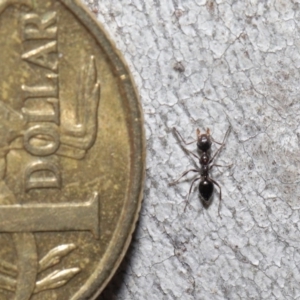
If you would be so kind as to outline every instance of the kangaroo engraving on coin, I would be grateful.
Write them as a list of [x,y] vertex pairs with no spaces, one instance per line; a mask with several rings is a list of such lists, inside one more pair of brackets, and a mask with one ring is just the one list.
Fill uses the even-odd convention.
[[103,289],[116,270],[129,244],[140,207],[144,175],[145,146],[141,110],[130,75],[119,54],[101,27],[78,1],[62,0],[0,0],[0,42],[1,46],[0,63],[0,253],[0,299],[28,300],[67,299],[94,299]]

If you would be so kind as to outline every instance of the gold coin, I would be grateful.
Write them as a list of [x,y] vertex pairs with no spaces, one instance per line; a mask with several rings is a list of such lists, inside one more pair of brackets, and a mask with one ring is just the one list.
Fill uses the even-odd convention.
[[78,1],[64,0],[0,0],[0,138],[0,300],[94,299],[103,289],[116,270],[128,247],[140,208],[145,166],[145,145],[141,110],[129,72],[118,52],[101,27]]

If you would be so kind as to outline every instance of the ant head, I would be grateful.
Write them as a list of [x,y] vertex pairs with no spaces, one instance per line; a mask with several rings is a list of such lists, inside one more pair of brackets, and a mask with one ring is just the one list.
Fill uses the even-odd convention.
[[210,150],[212,142],[211,141],[210,135],[210,131],[207,127],[206,133],[202,134],[201,134],[199,129],[197,129],[197,146],[199,150],[203,152],[208,152],[206,151]]

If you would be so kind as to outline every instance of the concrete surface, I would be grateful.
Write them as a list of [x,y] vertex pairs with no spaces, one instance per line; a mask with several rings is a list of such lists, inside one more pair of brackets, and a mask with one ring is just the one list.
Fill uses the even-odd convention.
[[[118,272],[99,299],[103,300],[182,299],[216,300],[223,299],[300,299],[300,249],[299,213],[300,203],[299,145],[300,131],[299,122],[300,12],[299,1],[281,0],[274,1],[168,0],[83,0],[96,15],[123,54],[131,70],[139,91],[145,114],[145,125],[148,145],[147,174],[144,200],[139,223],[130,248]],[[216,160],[218,164],[233,164],[232,168],[213,168],[212,177],[222,186],[223,200],[220,213],[223,219],[218,217],[218,190],[215,191],[213,202],[208,209],[204,209],[199,199],[196,185],[185,213],[184,208],[192,176],[188,176],[175,186],[167,186],[184,171],[194,166],[193,159],[184,152],[171,129],[175,126],[188,141],[195,137],[196,128],[203,130],[208,126],[217,141],[221,141],[230,123],[232,128],[224,150]],[[188,149],[195,150],[196,145],[191,144]],[[218,148],[214,143],[213,150]]]

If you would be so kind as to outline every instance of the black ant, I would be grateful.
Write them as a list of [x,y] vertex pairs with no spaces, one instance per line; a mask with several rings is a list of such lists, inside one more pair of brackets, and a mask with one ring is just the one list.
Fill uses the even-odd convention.
[[[180,138],[183,143],[187,145],[197,142],[197,149],[200,153],[200,157],[194,153],[185,148],[183,149],[198,159],[201,167],[200,169],[191,169],[186,171],[175,181],[171,183],[172,185],[177,183],[181,178],[185,176],[190,172],[195,172],[200,174],[200,176],[194,179],[190,187],[187,202],[185,206],[184,211],[185,211],[188,204],[189,199],[194,183],[198,180],[200,180],[199,187],[199,192],[203,201],[204,206],[208,206],[212,195],[214,190],[214,185],[218,186],[220,191],[219,195],[220,199],[218,210],[218,214],[221,219],[220,212],[220,208],[222,197],[222,193],[220,185],[216,181],[209,177],[209,172],[214,166],[221,167],[230,167],[233,165],[224,166],[212,163],[215,158],[220,152],[225,145],[225,141],[229,133],[231,127],[229,127],[225,134],[224,138],[222,143],[216,142],[210,134],[210,130],[207,128],[206,132],[202,134],[198,128],[196,131],[197,139],[191,142],[187,143],[186,142],[176,128],[172,128]],[[212,142],[221,145],[212,157],[210,157],[211,148]]]

